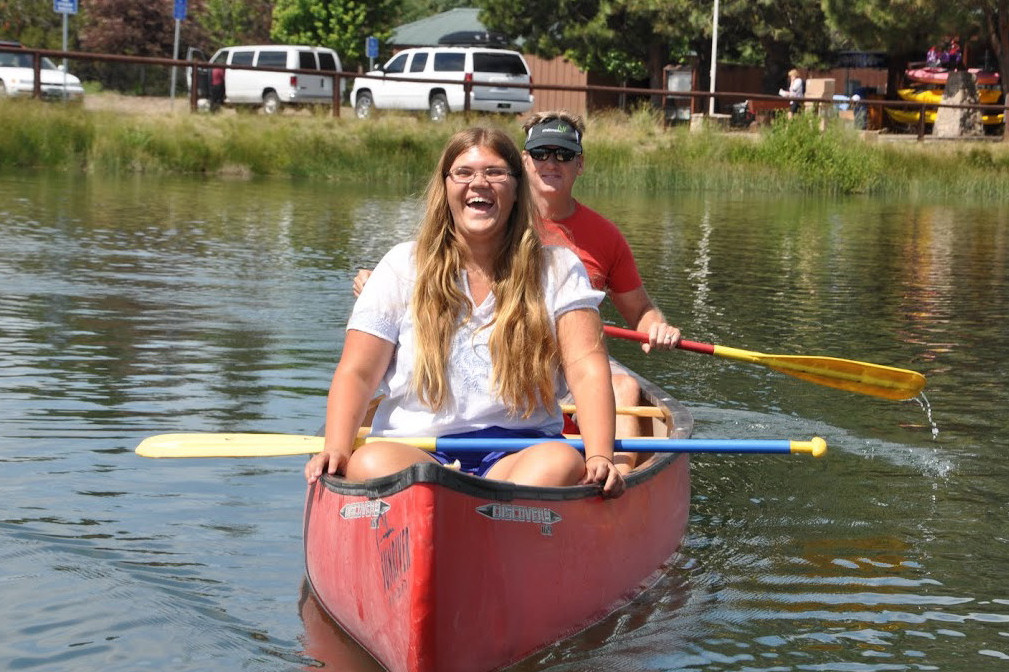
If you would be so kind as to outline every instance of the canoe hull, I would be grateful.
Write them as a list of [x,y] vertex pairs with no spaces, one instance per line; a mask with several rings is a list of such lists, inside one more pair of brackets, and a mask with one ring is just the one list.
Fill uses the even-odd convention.
[[[361,485],[328,476],[309,488],[306,498],[304,535],[308,578],[317,598],[333,618],[391,672],[470,672],[501,668],[592,624],[635,597],[657,579],[664,564],[677,550],[687,524],[689,505],[689,460],[687,454],[657,454],[628,478],[627,492],[616,500],[603,500],[594,487],[534,488],[477,478],[427,463]],[[672,400],[678,410],[678,425],[667,415],[673,438],[690,436],[689,414]]]

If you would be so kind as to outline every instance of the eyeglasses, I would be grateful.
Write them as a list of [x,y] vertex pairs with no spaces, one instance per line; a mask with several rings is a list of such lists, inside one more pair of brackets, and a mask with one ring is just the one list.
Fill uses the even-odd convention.
[[574,160],[580,153],[573,150],[562,148],[548,148],[543,147],[526,150],[533,160],[540,162],[547,161],[552,155],[558,163],[565,163]]
[[505,167],[489,167],[482,170],[478,170],[467,167],[458,167],[444,174],[454,182],[458,184],[468,184],[472,183],[478,174],[482,174],[488,183],[498,183],[505,182],[510,176],[518,176]]

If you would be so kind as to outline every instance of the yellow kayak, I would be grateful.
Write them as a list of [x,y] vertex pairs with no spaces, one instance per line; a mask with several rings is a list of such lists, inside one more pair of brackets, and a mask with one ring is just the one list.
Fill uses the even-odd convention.
[[[897,92],[901,99],[909,101],[931,104],[938,104],[942,102],[943,92],[943,87],[930,87],[926,88],[916,87],[906,88],[898,89]],[[1001,90],[997,88],[978,88],[979,100],[980,104],[997,104],[1001,95]]]
[[[919,120],[920,111],[914,110],[896,109],[886,108],[886,112],[893,121],[900,124],[911,125],[916,125]],[[985,125],[995,125],[1002,124],[1004,120],[1004,114],[990,114],[982,115],[982,123]],[[926,110],[925,115],[925,120],[926,124],[934,124],[937,112],[934,110]]]

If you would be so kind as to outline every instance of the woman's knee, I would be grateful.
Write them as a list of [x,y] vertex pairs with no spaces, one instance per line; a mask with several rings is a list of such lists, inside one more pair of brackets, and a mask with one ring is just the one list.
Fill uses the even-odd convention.
[[355,450],[347,464],[346,477],[350,480],[365,480],[391,474],[401,470],[414,463],[425,460],[424,454],[412,446],[391,442],[368,443]]
[[526,449],[517,455],[500,469],[493,469],[488,472],[487,477],[511,481],[519,484],[547,486],[563,486],[576,484],[585,473],[584,459],[578,451],[566,443],[558,442],[546,442]]

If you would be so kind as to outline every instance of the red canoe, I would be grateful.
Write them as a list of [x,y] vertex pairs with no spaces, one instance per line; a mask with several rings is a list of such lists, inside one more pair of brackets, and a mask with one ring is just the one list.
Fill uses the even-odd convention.
[[[459,473],[434,464],[421,464],[394,475],[357,484],[338,477],[325,477],[308,489],[303,522],[308,581],[326,612],[391,672],[476,672],[494,670],[517,661],[604,618],[652,585],[678,547],[687,525],[690,492],[688,454],[656,453],[627,477],[626,494],[615,500],[603,500],[594,487],[544,488],[518,486]],[[643,404],[662,408],[662,418],[641,419],[651,437],[688,438],[692,429],[692,417],[685,407],[643,379]]]

